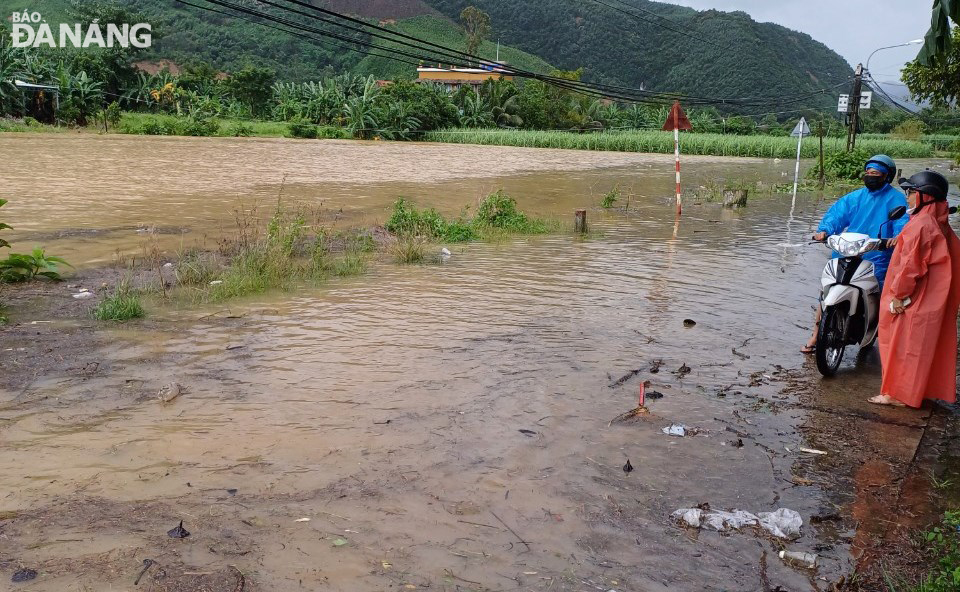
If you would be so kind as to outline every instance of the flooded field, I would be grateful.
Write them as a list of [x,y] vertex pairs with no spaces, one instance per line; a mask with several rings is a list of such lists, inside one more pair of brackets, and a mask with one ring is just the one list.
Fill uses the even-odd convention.
[[[851,570],[888,526],[870,520],[894,494],[898,501],[931,412],[866,408],[880,381],[876,352],[850,352],[840,378],[824,383],[797,350],[807,337],[825,251],[805,240],[829,203],[804,194],[792,213],[788,196],[759,196],[738,212],[691,200],[678,227],[673,222],[671,158],[645,155],[414,144],[109,137],[0,136],[0,178],[14,245],[40,243],[85,269],[142,247],[144,229],[170,229],[155,236],[171,251],[227,234],[236,204],[278,198],[324,206],[343,225],[384,222],[391,202],[401,195],[451,214],[502,187],[529,213],[566,218],[586,206],[595,235],[582,240],[566,234],[459,246],[445,265],[406,266],[378,263],[367,276],[205,308],[155,310],[149,320],[120,326],[23,318],[19,330],[0,333],[0,369],[29,374],[32,356],[60,357],[57,371],[29,375],[0,395],[0,582],[22,567],[39,570],[25,590],[131,590],[145,559],[154,560],[137,589],[182,590],[827,590]],[[702,505],[757,513],[790,507],[804,517],[803,537],[789,543],[756,533],[687,532],[670,518],[672,511]],[[684,166],[690,187],[719,179],[784,183],[793,163],[690,157]],[[634,407],[642,380],[663,397],[650,401],[651,417],[611,426],[612,418]],[[790,568],[776,556],[782,548],[819,553],[818,570]],[[627,211],[597,210],[600,197],[618,184],[630,201]],[[187,388],[167,405],[157,402],[158,388],[174,380]],[[905,495],[920,516],[925,484],[918,481]],[[66,330],[65,346],[48,352],[45,335]],[[684,438],[662,433],[672,423],[692,428]],[[167,537],[182,519],[189,538]]]

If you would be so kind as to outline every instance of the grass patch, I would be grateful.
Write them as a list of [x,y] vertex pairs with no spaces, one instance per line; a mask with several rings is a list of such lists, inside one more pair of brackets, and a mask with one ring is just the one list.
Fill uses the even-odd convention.
[[286,209],[280,203],[267,222],[263,222],[257,208],[236,211],[236,232],[230,239],[220,242],[219,252],[186,252],[181,255],[175,270],[178,295],[186,294],[193,303],[214,303],[276,290],[289,290],[299,285],[320,283],[332,276],[345,277],[361,275],[367,271],[377,244],[369,231],[355,231],[329,236],[323,228],[307,222],[315,214],[302,207]]
[[[401,243],[410,242],[402,239],[414,238],[421,242],[437,241],[448,243],[459,243],[477,240],[499,240],[509,235],[524,234],[544,234],[557,229],[559,225],[551,224],[544,220],[530,217],[518,209],[516,201],[501,190],[489,195],[481,200],[472,219],[467,219],[466,209],[455,221],[448,221],[434,209],[417,209],[415,205],[403,198],[397,200],[386,226],[387,230],[401,237]],[[409,244],[395,246],[402,251],[416,250]],[[411,262],[407,256],[398,256],[394,258],[405,263]]]
[[[668,154],[674,151],[673,134],[669,132],[637,130],[582,133],[551,131],[482,129],[449,129],[426,133],[422,140],[433,142],[607,151],[658,153]],[[789,137],[728,135],[684,132],[681,136],[681,149],[685,154],[773,158],[796,158],[796,140]],[[919,141],[893,139],[888,137],[859,140],[858,146],[871,154],[884,153],[896,158],[924,158],[933,155],[933,146]],[[845,138],[826,138],[824,144],[826,153],[845,152]],[[802,147],[802,157],[812,158],[818,155],[818,142],[806,142]]]
[[110,130],[121,134],[144,135],[228,137],[290,137],[332,139],[349,139],[351,135],[345,130],[335,126],[318,126],[308,122],[293,122],[198,118],[165,114],[126,112],[122,115],[119,125]]
[[128,281],[121,281],[116,288],[114,293],[101,300],[92,312],[93,318],[103,321],[124,321],[145,317],[146,313],[141,301],[140,295],[131,289]]
[[412,264],[423,263],[425,260],[426,243],[423,239],[412,236],[403,236],[389,248],[395,262],[401,264]]
[[358,276],[364,274],[367,270],[369,263],[369,259],[367,255],[362,252],[354,250],[348,250],[342,255],[333,259],[329,267],[330,272],[339,277],[345,277]]
[[221,267],[215,254],[196,251],[190,251],[180,254],[175,270],[175,277],[178,285],[192,287],[208,285],[219,277]]
[[960,590],[960,511],[947,511],[944,515],[940,525],[926,533],[925,540],[935,562],[933,567],[915,590],[919,592],[955,592]]

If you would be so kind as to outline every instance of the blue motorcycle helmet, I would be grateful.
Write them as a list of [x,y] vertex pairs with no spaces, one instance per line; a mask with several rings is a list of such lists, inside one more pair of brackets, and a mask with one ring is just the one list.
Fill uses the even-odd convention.
[[887,155],[883,154],[878,154],[867,160],[864,167],[865,170],[875,169],[885,174],[885,179],[886,183],[892,183],[896,177],[897,170],[895,161]]

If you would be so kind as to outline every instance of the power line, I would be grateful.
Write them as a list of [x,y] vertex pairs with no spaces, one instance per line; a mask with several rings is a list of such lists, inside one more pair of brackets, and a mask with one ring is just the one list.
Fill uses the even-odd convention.
[[[605,85],[589,84],[578,81],[571,81],[561,78],[534,73],[511,67],[504,67],[515,75],[537,79],[560,86],[573,87],[577,86],[585,88],[624,91],[637,94],[641,97],[651,97],[663,100],[680,100],[713,102],[717,104],[737,104],[742,99],[724,99],[720,101],[714,99],[648,91],[641,89],[626,89],[622,87],[610,87]],[[307,8],[326,15],[331,15],[367,28],[375,30],[432,47],[438,48],[448,57],[452,55],[461,56],[492,66],[503,67],[502,65],[487,61],[475,55],[464,52],[398,32],[351,17],[298,0],[285,0],[286,2]],[[280,6],[269,0],[261,0],[262,3],[307,16],[303,12]],[[355,27],[350,27],[322,17],[314,17],[320,20],[356,31],[361,31]],[[387,38],[377,33],[375,36],[422,50],[420,46]],[[628,100],[638,100],[633,96],[615,95],[611,93],[609,98],[620,98]]]
[[[519,69],[509,68],[516,75],[525,76],[542,80],[558,82],[563,85],[572,86],[581,86],[596,89],[619,91],[638,94],[643,97],[652,97],[664,100],[683,100],[694,103],[726,105],[736,105],[742,103],[746,106],[745,100],[757,102],[754,106],[761,106],[760,100],[766,104],[771,98],[761,97],[746,99],[731,98],[727,99],[720,99],[704,97],[688,96],[675,93],[663,93],[625,87],[597,84],[591,84],[554,77],[547,77],[527,72]],[[290,3],[305,6],[319,12],[338,16],[359,24],[422,43],[477,60],[485,61],[477,56],[418,39],[414,37],[400,33],[396,33],[375,25],[325,9],[305,3],[300,0],[284,0]],[[847,80],[828,89],[821,89],[799,97],[799,100],[825,92],[850,80],[849,76]],[[797,100],[781,101],[781,104],[788,104]],[[627,100],[635,99],[635,97],[627,97]],[[274,4],[266,0],[266,4]]]
[[[692,34],[688,32],[665,25],[661,24],[659,26],[671,31],[701,42],[709,44],[721,49],[729,49],[714,42]],[[592,0],[595,2],[623,14],[630,16],[639,21],[653,24],[657,24],[637,14],[607,3],[602,0]],[[679,27],[683,27],[682,24],[662,16],[648,9],[631,4],[623,0],[616,0],[616,1],[635,10],[639,10]]]
[[[355,33],[374,35],[367,28],[385,32],[391,35],[418,42],[416,44],[391,38],[379,33],[375,36],[390,42],[401,44],[426,53],[426,55],[382,46],[360,39],[355,39],[248,8],[244,6],[221,0],[205,0],[206,2],[288,26],[299,30],[337,39],[350,43],[379,50],[391,55],[375,54],[351,47],[337,46],[350,50],[409,63],[411,62],[394,57],[398,55],[419,60],[436,61],[436,54],[446,58],[455,57],[459,63],[460,55],[490,66],[495,64],[476,56],[398,32],[394,32],[350,17],[295,0],[285,1],[326,14],[332,14],[349,22],[361,24],[364,29],[303,12],[265,0],[261,3],[343,28]],[[673,100],[683,100],[694,105],[718,105],[741,106],[785,105],[798,102],[830,90],[822,89],[790,99],[771,102],[769,98],[736,98],[722,99],[655,92],[632,88],[572,81],[496,64],[497,69],[505,74],[535,79],[576,93],[619,100],[630,103],[661,104]],[[223,11],[178,0],[190,6],[223,14]],[[441,51],[425,48],[418,44],[439,48]],[[265,23],[257,22],[261,25],[271,27]],[[286,31],[300,37],[305,36]]]
[[420,62],[414,62],[393,56],[376,53],[357,48],[347,46],[333,41],[310,38],[300,35],[288,29],[261,22],[247,16],[236,14],[210,7],[206,7],[194,4],[186,0],[176,0],[179,2],[188,6],[221,14],[233,18],[238,18],[245,21],[313,41],[313,42],[348,50],[375,57],[379,57],[417,66]]

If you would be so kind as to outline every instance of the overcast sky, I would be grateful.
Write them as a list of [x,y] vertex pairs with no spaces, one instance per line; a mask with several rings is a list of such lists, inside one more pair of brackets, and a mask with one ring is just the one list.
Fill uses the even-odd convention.
[[[765,0],[658,0],[664,2],[688,6],[701,11],[712,8],[724,11],[744,11],[758,21],[776,23],[808,34],[840,54],[854,67],[859,61],[865,63],[871,52],[878,48],[922,38],[930,26],[932,0]],[[895,82],[904,63],[914,58],[921,46],[916,45],[903,48],[885,50],[877,53],[870,63],[870,68],[877,81]]]

